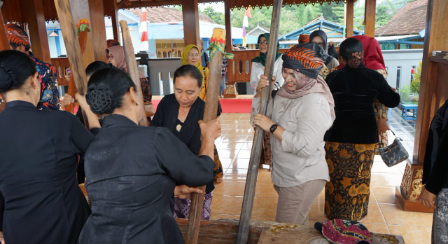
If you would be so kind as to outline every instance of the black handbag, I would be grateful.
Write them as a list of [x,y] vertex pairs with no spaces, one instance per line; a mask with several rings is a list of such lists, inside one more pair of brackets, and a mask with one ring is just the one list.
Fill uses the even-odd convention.
[[[401,143],[400,140],[402,141],[402,139],[397,137],[394,140],[394,142],[386,147],[382,148],[379,148],[379,152],[381,156],[382,159],[387,166],[390,167],[394,166],[401,162],[406,160],[409,156],[409,154]],[[395,135],[393,132],[392,133]]]

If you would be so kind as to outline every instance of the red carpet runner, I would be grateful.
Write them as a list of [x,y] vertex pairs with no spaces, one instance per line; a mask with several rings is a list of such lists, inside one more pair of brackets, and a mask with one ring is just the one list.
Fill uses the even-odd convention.
[[[251,111],[251,107],[252,99],[220,99],[220,101],[223,111],[223,113],[250,113]],[[154,100],[152,101],[155,111],[157,108],[158,103],[159,105],[160,100]]]

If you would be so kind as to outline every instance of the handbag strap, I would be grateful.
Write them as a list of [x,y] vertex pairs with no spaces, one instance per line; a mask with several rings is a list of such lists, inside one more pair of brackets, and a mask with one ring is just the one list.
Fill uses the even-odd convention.
[[390,130],[395,137],[397,139],[401,141],[403,141],[403,139],[399,137],[396,136],[392,129],[390,129]]

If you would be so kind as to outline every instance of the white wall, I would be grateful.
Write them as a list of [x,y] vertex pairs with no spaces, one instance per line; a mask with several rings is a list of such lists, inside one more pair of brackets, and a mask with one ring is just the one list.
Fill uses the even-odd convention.
[[[423,49],[405,49],[403,50],[383,50],[382,52],[385,62],[388,73],[388,82],[391,87],[398,88],[402,88],[406,85],[410,85],[411,81],[411,68],[415,66],[415,71],[423,57]],[[399,82],[399,87],[397,87],[397,73],[398,67],[401,67],[401,70]]]

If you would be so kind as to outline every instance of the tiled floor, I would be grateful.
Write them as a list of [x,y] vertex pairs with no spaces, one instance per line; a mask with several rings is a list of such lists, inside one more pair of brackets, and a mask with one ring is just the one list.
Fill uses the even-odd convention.
[[[405,164],[403,163],[391,168],[386,167],[379,157],[375,157],[372,173],[371,184],[371,194],[369,208],[369,217],[364,223],[369,230],[376,232],[398,234],[403,236],[407,244],[417,243],[421,244],[430,243],[432,218],[432,214],[425,213],[407,212],[403,211],[396,201],[394,196],[396,188],[401,182]],[[212,208],[212,219],[229,218],[239,218],[244,193],[245,183],[253,137],[253,131],[249,123],[250,114],[223,114],[221,117],[222,135],[216,142],[219,153],[224,169],[224,182],[218,185],[214,193]],[[275,217],[277,201],[277,194],[273,187],[268,169],[259,169],[259,173],[252,216],[252,220],[263,220],[274,221]],[[327,219],[324,213],[324,192],[321,192],[318,198],[313,205],[309,215],[311,226],[315,222]]]

